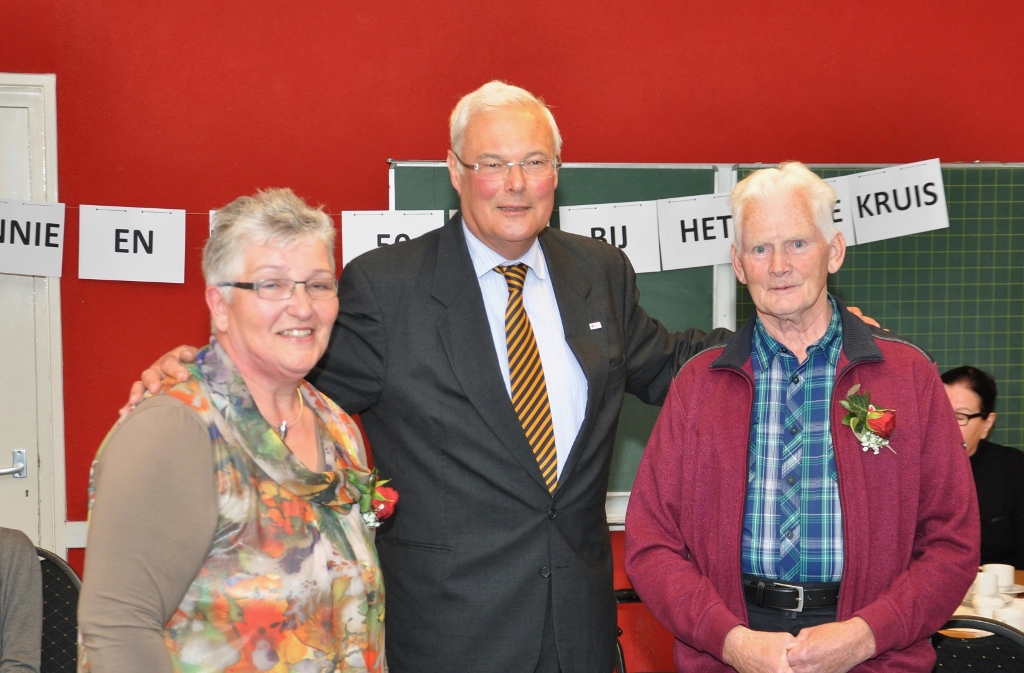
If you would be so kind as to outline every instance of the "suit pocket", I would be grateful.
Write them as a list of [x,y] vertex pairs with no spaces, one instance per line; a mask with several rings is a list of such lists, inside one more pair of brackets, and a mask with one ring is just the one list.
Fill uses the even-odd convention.
[[607,383],[607,387],[611,387],[620,383],[626,378],[627,369],[625,359],[623,358],[616,364],[611,367],[608,372]]
[[377,540],[394,547],[432,552],[451,553],[455,550],[453,547],[403,539],[390,536],[382,536]]

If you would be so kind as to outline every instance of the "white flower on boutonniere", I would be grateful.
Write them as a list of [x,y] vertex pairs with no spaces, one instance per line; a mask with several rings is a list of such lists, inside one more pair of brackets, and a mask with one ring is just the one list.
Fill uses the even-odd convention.
[[373,529],[379,527],[383,521],[392,515],[399,497],[398,491],[391,487],[383,486],[391,479],[379,480],[378,472],[375,467],[371,472],[366,484],[362,483],[354,472],[350,471],[348,475],[349,481],[362,494],[359,501],[360,511],[364,522],[368,528]]
[[889,440],[895,429],[895,412],[891,409],[877,408],[871,404],[870,393],[865,390],[863,394],[858,394],[862,386],[858,382],[848,392],[845,400],[840,400],[840,405],[849,412],[842,420],[842,424],[850,427],[865,452],[872,449],[876,456],[882,447],[886,447],[895,454],[895,450],[890,445]]

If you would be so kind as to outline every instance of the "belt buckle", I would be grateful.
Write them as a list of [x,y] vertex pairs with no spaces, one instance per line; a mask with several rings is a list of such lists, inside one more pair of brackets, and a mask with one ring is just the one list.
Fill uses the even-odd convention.
[[795,589],[797,592],[797,606],[794,608],[777,608],[781,610],[796,612],[802,612],[804,607],[804,588],[801,586],[787,584],[776,582],[772,582],[776,586]]

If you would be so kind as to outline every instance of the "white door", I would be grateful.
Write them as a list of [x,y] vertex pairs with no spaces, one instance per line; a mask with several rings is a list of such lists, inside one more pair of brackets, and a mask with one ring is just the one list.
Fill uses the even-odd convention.
[[[36,543],[66,556],[64,458],[59,279],[0,273],[0,473],[20,462],[25,465],[23,476],[10,474],[0,475],[0,526],[23,530]],[[0,198],[56,202],[55,79],[53,75],[0,74]]]

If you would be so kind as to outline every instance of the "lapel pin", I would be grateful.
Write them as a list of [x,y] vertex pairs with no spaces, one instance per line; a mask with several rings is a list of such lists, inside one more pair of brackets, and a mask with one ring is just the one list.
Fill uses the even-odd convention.
[[594,322],[589,324],[589,328],[592,330],[596,330],[601,329],[602,326],[600,322]]

